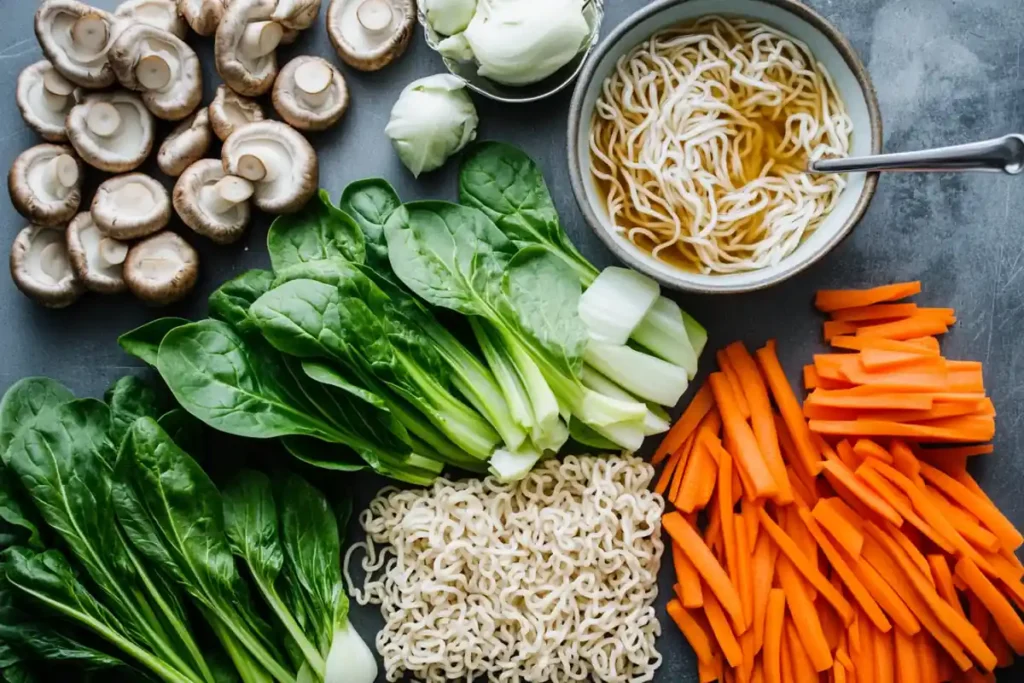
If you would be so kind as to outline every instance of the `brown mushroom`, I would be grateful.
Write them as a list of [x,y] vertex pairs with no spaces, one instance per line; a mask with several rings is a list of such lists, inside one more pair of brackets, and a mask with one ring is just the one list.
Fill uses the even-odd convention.
[[414,29],[416,15],[414,0],[332,0],[328,8],[326,23],[329,37],[340,58],[354,68],[364,71],[373,71],[381,69],[403,54],[409,45]]
[[253,97],[262,95],[270,90],[277,75],[278,69],[276,50],[283,37],[283,26],[273,19],[278,0],[231,0],[218,26],[215,41],[215,56],[217,70],[226,83],[238,94]]
[[16,159],[9,172],[8,185],[12,203],[16,210],[35,224],[48,226],[65,224],[77,213],[81,198],[82,167],[73,150],[66,146],[42,144],[25,151]]
[[77,87],[55,70],[49,61],[43,60],[26,67],[20,74],[17,82],[16,101],[26,123],[42,137],[49,142],[60,143],[68,141],[65,126],[66,115],[76,103]]
[[129,248],[127,244],[104,235],[96,225],[90,213],[82,212],[72,220],[66,230],[67,249],[71,265],[78,280],[90,291],[107,294],[120,293],[126,289],[123,273],[123,267]]
[[171,215],[171,204],[168,192],[158,181],[142,173],[131,173],[110,178],[98,187],[91,206],[91,214],[97,226],[105,235],[120,240],[128,240],[154,234],[168,225]]
[[198,277],[199,255],[185,240],[175,233],[165,230],[135,244],[129,249],[123,268],[124,277],[128,290],[139,299],[149,304],[161,306],[178,301],[186,296],[194,287]]
[[190,166],[180,177],[173,190],[173,205],[180,219],[196,232],[220,244],[236,242],[244,233],[250,220],[249,200],[256,190],[251,182],[243,178],[226,174],[221,159],[203,159]]
[[179,12],[175,0],[125,0],[114,10],[114,16],[117,21],[126,26],[132,23],[142,23],[173,34],[180,39],[186,39],[189,26]]
[[275,121],[262,121],[244,126],[235,131],[225,142],[222,149],[222,160],[225,172],[251,181],[255,185],[254,204],[264,212],[275,214],[290,213],[300,210],[314,194],[318,186],[319,172],[316,153],[306,138],[286,124]]
[[162,172],[172,177],[180,176],[184,170],[203,157],[208,150],[212,141],[208,108],[202,108],[175,128],[160,147],[157,156],[157,163]]
[[278,0],[276,8],[272,18],[279,23],[287,30],[300,32],[312,27],[319,15],[321,0]]
[[55,69],[68,80],[82,87],[97,89],[112,85],[116,79],[107,59],[107,51],[114,34],[115,19],[111,14],[74,0],[45,0],[39,7],[35,16],[35,31],[42,50]]
[[68,114],[66,124],[69,140],[82,159],[95,168],[112,173],[121,173],[133,170],[142,164],[148,156],[154,143],[154,128],[153,117],[143,103],[140,97],[127,91],[89,93]]
[[182,40],[171,33],[143,23],[135,23],[123,29],[111,46],[108,55],[109,62],[122,86],[142,93],[142,100],[151,113],[159,119],[178,121],[190,115],[202,101],[202,74],[200,62],[195,52]]
[[264,120],[266,117],[262,106],[255,100],[238,95],[235,91],[225,85],[220,85],[217,90],[215,98],[209,107],[209,118],[213,131],[221,141],[226,140],[237,128],[250,123]]
[[214,35],[225,10],[226,0],[178,0],[178,11],[189,25],[198,35],[206,37]]
[[85,290],[83,284],[77,279],[69,261],[65,238],[65,230],[61,227],[32,225],[23,229],[17,236],[13,244],[10,256],[10,268],[12,277],[16,285],[25,295],[48,308],[63,308],[75,302]]
[[272,100],[275,110],[288,124],[301,131],[322,131],[334,125],[346,111],[348,104],[348,91],[341,73],[329,62],[319,57],[299,56],[283,67],[275,83]]

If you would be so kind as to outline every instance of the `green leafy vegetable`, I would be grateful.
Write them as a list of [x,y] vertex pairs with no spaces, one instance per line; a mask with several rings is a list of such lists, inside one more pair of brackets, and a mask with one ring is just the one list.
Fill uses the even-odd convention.
[[151,321],[118,337],[118,343],[125,352],[140,359],[149,365],[155,367],[160,343],[164,337],[171,329],[189,323],[187,319],[175,317],[166,317]]
[[353,182],[344,189],[339,202],[339,208],[355,220],[361,229],[365,240],[367,264],[378,271],[389,271],[386,239],[384,233],[384,226],[390,214],[402,204],[396,191],[387,181],[379,178],[371,178]]
[[351,216],[333,206],[326,191],[322,190],[299,212],[280,216],[275,219],[268,233],[267,243],[273,269],[276,271],[296,264],[327,259],[339,258],[358,263],[364,262],[366,252],[366,246],[362,232]]
[[119,379],[103,394],[110,411],[110,424],[109,435],[116,448],[135,419],[146,416],[156,418],[167,412],[170,408],[165,399],[149,384],[137,377],[129,375]]

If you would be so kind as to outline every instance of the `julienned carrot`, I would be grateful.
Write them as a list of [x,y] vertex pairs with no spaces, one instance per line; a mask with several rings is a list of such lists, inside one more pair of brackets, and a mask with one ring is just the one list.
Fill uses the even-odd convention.
[[802,643],[816,671],[824,671],[831,667],[833,659],[814,605],[801,585],[802,579],[787,557],[780,557],[777,569],[780,584],[786,595],[787,605]]
[[944,361],[940,356],[902,351],[896,351],[870,348],[860,351],[859,360],[866,370],[870,372],[883,372],[895,369],[912,368],[923,366],[930,367],[944,367]]
[[771,589],[768,593],[765,618],[763,652],[762,658],[765,683],[789,683],[789,679],[783,679],[781,669],[781,655],[786,604],[785,593],[780,589]]
[[713,397],[709,386],[705,383],[696,393],[679,419],[668,432],[652,458],[651,463],[657,465],[670,454],[675,452],[696,429],[700,422],[713,406]]
[[750,419],[750,408],[743,387],[736,369],[727,355],[725,349],[716,352],[716,359],[721,372],[726,375],[733,393],[736,405],[744,419]]
[[994,446],[991,444],[984,444],[980,445],[955,447],[937,447],[920,449],[917,454],[929,461],[939,460],[947,458],[966,457],[970,457],[990,454],[994,452]]
[[737,452],[733,454],[737,460],[737,464],[744,469],[751,482],[756,497],[773,497],[779,494],[779,489],[769,470],[750,427],[740,414],[725,375],[721,373],[712,373],[708,380],[721,414],[725,432],[736,445]]
[[696,435],[691,435],[680,448],[672,457],[675,458],[678,453],[675,471],[672,476],[671,482],[668,488],[668,499],[674,501],[678,498],[682,480],[696,441]]
[[911,635],[920,632],[921,624],[902,598],[866,559],[855,560],[852,566],[853,571],[858,580],[863,584],[871,596],[896,627]]
[[908,635],[899,629],[894,629],[892,635],[894,646],[896,680],[900,683],[924,683],[920,677],[917,650],[914,637]]
[[955,391],[954,386],[959,386],[959,382],[955,385],[950,378],[955,374],[943,368],[919,367],[912,367],[884,373],[869,372],[862,366],[857,358],[851,356],[850,360],[845,361],[837,367],[843,376],[852,384],[872,387],[880,393],[905,392],[916,392],[921,393]]
[[752,629],[754,633],[755,650],[760,650],[764,643],[765,619],[769,596],[773,583],[778,552],[777,547],[767,534],[761,534],[754,547],[752,562],[752,576],[754,595],[754,605]]
[[936,421],[927,425],[893,422],[880,420],[864,419],[845,421],[810,420],[807,425],[812,431],[827,435],[844,436],[867,436],[902,437],[923,440],[965,442],[988,441],[994,436],[994,420],[986,417],[960,417]]
[[[737,584],[743,610],[745,624],[752,625],[754,604],[753,577],[753,569],[750,554],[752,549],[748,544],[748,537],[744,524],[737,524],[734,529],[735,537]],[[753,632],[748,627],[747,631],[753,639]],[[738,517],[734,520],[738,522],[743,518]],[[751,659],[753,653],[751,648]],[[745,655],[744,660],[748,660]]]
[[873,630],[874,675],[873,680],[877,683],[894,683],[894,662],[893,639],[891,634],[884,634],[876,630]]
[[883,462],[891,464],[894,459],[892,454],[875,442],[866,438],[862,438],[853,443],[853,449],[862,459],[872,457]]
[[686,610],[678,599],[671,599],[666,607],[669,615],[686,638],[698,659],[703,662],[708,663],[713,661],[712,643],[703,626],[692,616]]
[[856,475],[895,510],[906,521],[944,551],[949,553],[953,553],[953,547],[949,541],[922,518],[915,510],[911,501],[902,493],[896,490],[891,483],[868,463],[857,469]]
[[998,552],[1001,547],[999,540],[992,532],[981,526],[976,518],[953,504],[941,494],[931,488],[925,488],[925,493],[938,510],[950,523],[955,530],[966,540],[979,549],[993,553]]
[[859,557],[863,542],[863,534],[829,504],[827,499],[821,499],[813,510],[813,516],[816,521],[829,532],[834,540],[848,553],[854,557]]
[[864,416],[872,419],[885,421],[918,423],[924,425],[934,425],[936,420],[966,416],[994,416],[994,408],[990,399],[984,399],[975,404],[943,403],[934,405],[931,409],[923,411],[911,410],[898,410],[880,411]]
[[994,505],[977,497],[974,493],[960,482],[934,467],[921,463],[921,474],[924,479],[941,491],[966,510],[975,516],[991,531],[999,538],[1002,545],[1011,549],[1019,548],[1024,542],[1024,538],[1019,532]]
[[740,591],[739,581],[737,548],[734,509],[732,495],[732,458],[723,448],[720,452],[715,513],[719,515],[725,551],[726,570],[732,583]]
[[918,280],[913,282],[897,283],[868,289],[828,290],[821,290],[817,292],[815,299],[815,305],[821,312],[832,312],[842,309],[855,308],[894,301],[916,295],[921,292],[921,284]]
[[[955,569],[956,574],[967,584],[973,594],[984,604],[1000,631],[1017,654],[1024,654],[1024,623],[1010,603],[969,558],[963,557],[957,563]],[[994,668],[994,664],[987,669]]]
[[924,486],[923,480],[920,476],[920,464],[918,459],[908,445],[899,439],[894,439],[890,445],[890,451],[893,457],[893,467],[906,476],[918,486]]
[[735,634],[730,626],[722,607],[719,603],[713,591],[709,591],[705,596],[703,609],[706,617],[717,642],[729,666],[734,668],[739,666],[742,661],[742,651]]
[[829,341],[838,336],[855,335],[858,329],[858,325],[852,322],[844,321],[827,321],[823,323],[823,336],[825,341]]
[[849,336],[832,337],[830,344],[835,348],[857,351],[872,349],[910,353],[939,357],[939,348],[937,344],[933,345],[913,340],[893,340],[879,337]]
[[930,554],[927,558],[928,562],[934,582],[939,593],[951,606],[959,612],[961,616],[965,616],[963,610],[959,597],[954,586],[951,571],[944,555]]
[[915,647],[917,654],[917,658],[920,683],[938,683],[940,679],[938,665],[939,653],[933,639],[926,633],[919,633],[914,639]]
[[815,368],[813,365],[806,365],[803,369],[803,377],[804,387],[806,390],[810,390],[818,388],[821,382],[821,378],[819,377]]
[[757,508],[759,505],[748,498],[744,497],[741,502],[741,516],[747,529],[748,543],[748,548],[754,549],[759,533],[759,520],[757,514]]
[[814,446],[811,440],[810,433],[799,403],[793,393],[776,354],[774,341],[769,341],[766,345],[755,352],[759,364],[798,453],[803,462],[806,471],[815,476],[821,471],[820,460],[820,453]]
[[895,509],[876,493],[859,480],[851,470],[841,463],[836,461],[826,461],[824,465],[825,471],[837,480],[863,504],[896,526],[900,526],[902,519]]
[[792,680],[796,683],[814,683],[819,679],[814,666],[795,627],[792,614],[788,614],[786,619],[785,634],[786,648],[789,650],[792,670]]
[[811,564],[796,544],[768,515],[763,509],[759,509],[761,528],[770,535],[782,554],[786,556],[800,573],[821,595],[827,602],[832,605],[843,620],[844,624],[849,622],[853,615],[849,602],[832,586],[818,570],[816,566]]
[[855,332],[855,336],[878,337],[897,340],[903,340],[917,337],[944,334],[949,330],[944,318],[932,315],[916,315],[901,320],[862,327],[858,327]]
[[919,310],[916,304],[910,303],[902,304],[879,304],[838,310],[832,313],[831,317],[835,320],[844,320],[853,322],[883,320],[909,317],[915,314]]
[[678,544],[673,542],[671,546],[674,567],[677,583],[681,590],[680,599],[684,607],[692,609],[702,607],[703,600],[700,576],[689,557]]
[[[739,632],[745,630],[742,605],[738,594],[725,571],[693,527],[677,511],[663,515],[662,522],[663,528],[690,558],[694,566],[703,578],[711,593],[717,596],[716,604],[720,603],[721,607],[726,611]],[[706,605],[709,596],[707,592],[703,597]]]
[[679,463],[683,455],[685,444],[684,446],[672,454],[668,459],[655,485],[654,492],[663,495],[668,491],[673,477],[677,469],[679,469]]
[[825,407],[854,410],[916,410],[923,411],[930,410],[934,404],[934,397],[930,394],[886,393],[852,395],[842,390],[832,391],[818,389],[807,396],[805,404],[819,405]]

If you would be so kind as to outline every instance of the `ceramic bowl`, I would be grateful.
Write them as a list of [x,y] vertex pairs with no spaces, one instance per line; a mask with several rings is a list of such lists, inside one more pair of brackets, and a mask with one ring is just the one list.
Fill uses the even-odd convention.
[[[514,104],[538,101],[561,91],[573,83],[583,68],[588,56],[597,43],[604,14],[604,0],[587,0],[584,6],[584,16],[590,29],[590,34],[579,51],[572,60],[548,77],[538,82],[522,86],[509,86],[498,83],[478,74],[476,62],[462,62],[442,56],[442,60],[450,73],[463,79],[470,89],[492,100]],[[423,2],[417,2],[417,16],[429,46],[436,51],[438,45],[445,37],[434,31],[427,20]]]
[[865,67],[847,40],[826,20],[810,8],[794,0],[658,0],[626,19],[599,45],[586,64],[575,89],[569,115],[568,138],[569,169],[574,193],[585,218],[604,243],[624,262],[672,289],[704,293],[734,293],[762,289],[787,279],[819,260],[848,235],[865,211],[877,187],[877,174],[850,174],[837,206],[797,249],[774,266],[744,273],[708,275],[688,272],[657,259],[616,233],[591,174],[589,147],[590,120],[604,80],[610,74],[619,58],[657,31],[710,14],[739,16],[766,22],[804,42],[831,75],[853,123],[851,156],[881,153],[882,127],[876,96]]

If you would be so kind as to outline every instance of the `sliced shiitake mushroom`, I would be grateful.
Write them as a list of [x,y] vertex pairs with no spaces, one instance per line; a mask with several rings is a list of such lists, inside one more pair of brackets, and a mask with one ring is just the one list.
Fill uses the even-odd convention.
[[60,143],[68,141],[65,126],[66,115],[76,103],[76,86],[65,78],[46,60],[41,60],[24,69],[18,77],[16,99],[20,111],[26,123],[42,137],[49,142]]
[[123,29],[111,46],[108,55],[109,61],[121,85],[142,94],[142,100],[153,115],[163,120],[178,121],[190,115],[202,101],[202,74],[200,62],[195,52],[181,39],[170,33],[146,24],[136,23]]
[[319,171],[316,153],[306,138],[288,125],[275,121],[263,121],[242,126],[225,141],[222,150],[223,167],[227,173],[246,179],[256,185],[253,200],[256,206],[264,212],[278,214],[298,211],[307,203],[318,187]]
[[55,69],[68,80],[82,87],[97,89],[112,85],[116,79],[107,59],[107,50],[114,35],[115,20],[113,15],[75,0],[44,0],[35,14],[35,31],[42,50]]
[[198,277],[199,255],[185,240],[175,233],[165,230],[135,244],[129,249],[124,265],[123,274],[129,291],[144,302],[154,305],[166,305],[184,298],[194,287]]
[[340,58],[354,68],[364,71],[379,70],[403,54],[409,45],[414,29],[416,15],[414,0],[332,0],[327,11],[327,30],[332,43]]
[[204,156],[208,150],[212,141],[208,108],[202,108],[175,128],[158,150],[157,163],[162,172],[172,177],[178,177],[186,169]]
[[121,173],[135,169],[143,163],[152,149],[154,141],[154,127],[153,116],[144,105],[140,97],[127,91],[89,93],[68,114],[66,124],[69,140],[82,159],[95,168],[112,173]]
[[75,302],[84,293],[84,286],[76,277],[69,260],[65,238],[65,230],[61,227],[32,225],[23,229],[16,237],[10,255],[10,268],[12,277],[17,287],[27,296],[44,306],[51,308],[63,308]]
[[129,248],[127,244],[103,234],[96,225],[90,213],[82,212],[72,220],[66,230],[67,249],[71,265],[79,281],[90,291],[107,294],[120,293],[126,289],[123,273],[123,267]]
[[173,193],[173,205],[180,219],[196,232],[220,244],[236,242],[244,233],[250,220],[249,200],[255,192],[254,185],[246,179],[226,174],[220,159],[203,159],[190,166],[177,181]]
[[218,72],[231,89],[242,95],[252,97],[263,95],[270,90],[278,72],[276,50],[283,37],[284,27],[273,19],[278,0],[231,0],[218,26],[215,41],[215,58]]
[[258,101],[239,95],[226,85],[220,85],[217,90],[215,97],[209,108],[209,118],[213,131],[221,141],[225,140],[238,128],[249,123],[261,121],[266,118],[263,108]]
[[333,126],[344,114],[348,105],[348,91],[341,73],[331,64],[322,58],[310,56],[301,56],[292,60],[282,68],[274,87],[272,100],[275,109],[286,122],[298,130],[307,131],[321,131]]
[[142,23],[170,33],[181,39],[186,39],[188,30],[188,25],[180,13],[174,0],[125,0],[115,9],[114,18],[121,24]]
[[31,148],[20,155],[11,167],[8,178],[8,185],[12,203],[17,211],[36,224],[49,226],[67,223],[77,213],[81,198],[82,167],[73,150],[66,146],[43,144]]
[[120,240],[134,239],[155,233],[167,226],[171,216],[171,204],[168,192],[158,181],[142,173],[132,173],[110,178],[98,187],[91,206],[91,214],[97,226],[105,235]]

